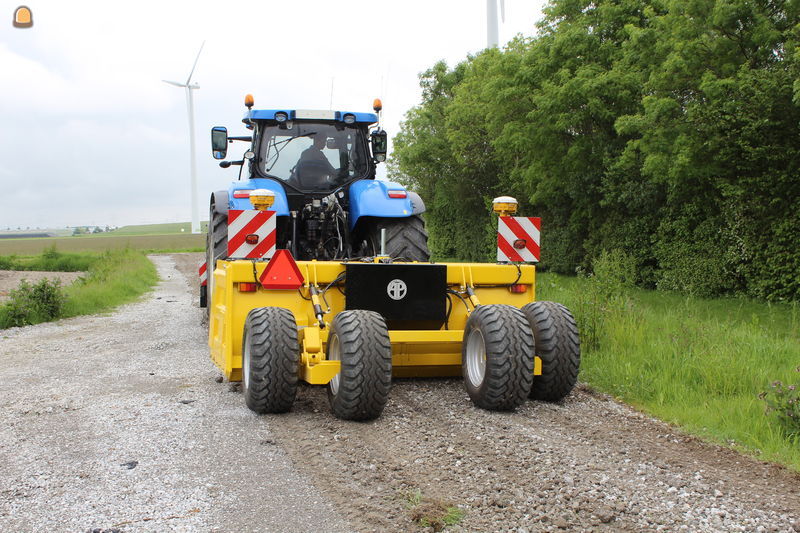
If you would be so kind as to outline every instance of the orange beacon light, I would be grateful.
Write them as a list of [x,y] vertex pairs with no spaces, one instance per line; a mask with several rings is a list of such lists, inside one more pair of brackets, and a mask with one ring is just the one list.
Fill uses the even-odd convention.
[[26,6],[19,6],[14,13],[13,26],[19,28],[30,28],[33,24],[33,19],[31,10]]

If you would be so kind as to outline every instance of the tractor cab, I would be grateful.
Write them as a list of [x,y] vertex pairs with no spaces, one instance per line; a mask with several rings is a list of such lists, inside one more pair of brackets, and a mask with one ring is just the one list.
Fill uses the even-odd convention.
[[401,184],[375,179],[376,165],[386,160],[387,134],[379,126],[380,100],[373,102],[374,113],[328,110],[253,109],[253,99],[249,94],[244,101],[247,109],[243,122],[251,135],[229,136],[226,127],[213,127],[212,132],[212,154],[215,159],[226,159],[230,143],[241,141],[247,143],[241,160],[221,161],[221,167],[240,166],[239,179],[231,183],[227,191],[217,191],[211,197],[210,216],[213,238],[209,239],[209,264],[226,255],[229,212],[252,210],[251,193],[267,190],[274,199],[269,209],[276,216],[276,248],[289,250],[296,260],[336,260],[379,255],[382,230],[387,232],[385,255],[416,260],[427,260],[429,255],[423,221],[419,216],[425,208],[418,195],[406,190]]
[[221,166],[247,165],[246,175],[251,179],[269,179],[279,183],[287,195],[299,201],[327,196],[357,180],[375,178],[376,163],[384,161],[386,156],[386,133],[376,126],[370,133],[370,127],[378,122],[377,114],[326,110],[249,110],[242,121],[254,132],[252,136],[228,137],[226,128],[216,126],[212,131],[212,149],[215,159],[225,159],[228,143],[234,141],[249,141],[251,145],[241,161],[223,162]]

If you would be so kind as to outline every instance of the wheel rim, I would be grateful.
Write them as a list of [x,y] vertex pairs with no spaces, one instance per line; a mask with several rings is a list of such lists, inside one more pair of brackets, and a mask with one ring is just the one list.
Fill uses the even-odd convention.
[[[340,345],[338,335],[333,335],[329,340],[327,359],[330,360],[336,360],[341,361],[340,350]],[[335,396],[338,392],[340,381],[341,370],[330,380],[329,385],[331,394]]]
[[245,390],[249,388],[250,378],[250,370],[251,348],[251,339],[248,331],[245,331],[245,342],[243,350],[243,355],[242,370],[244,386]]
[[479,387],[483,382],[485,376],[486,366],[486,351],[484,338],[480,330],[476,328],[471,331],[467,340],[466,353],[467,376],[471,384],[475,387]]

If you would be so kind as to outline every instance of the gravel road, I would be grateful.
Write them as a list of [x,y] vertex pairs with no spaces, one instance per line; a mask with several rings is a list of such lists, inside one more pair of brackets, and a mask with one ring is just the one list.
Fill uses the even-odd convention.
[[216,382],[219,374],[209,359],[201,311],[195,303],[197,254],[153,255],[163,281],[152,294],[109,315],[86,317],[0,332],[0,509],[0,531],[330,531],[422,531],[415,519],[454,505],[465,513],[462,520],[447,531],[800,531],[800,475],[699,441],[581,386],[561,404],[529,402],[514,413],[491,413],[473,408],[460,380],[396,380],[384,416],[370,423],[344,422],[331,417],[324,388],[303,386],[290,414],[258,417],[247,410],[234,384]]

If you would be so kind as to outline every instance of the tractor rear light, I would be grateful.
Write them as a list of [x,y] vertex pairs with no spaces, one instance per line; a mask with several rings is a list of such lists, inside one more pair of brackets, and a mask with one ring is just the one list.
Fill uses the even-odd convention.
[[258,243],[259,241],[259,236],[256,234],[248,234],[245,238],[245,242],[250,245],[254,245]]
[[283,112],[277,112],[279,113],[275,113],[274,117],[276,121],[282,123],[287,121],[288,117],[287,113]]
[[509,286],[509,288],[510,292],[516,294],[521,294],[526,292],[527,290],[527,285],[521,284],[513,284]]
[[355,116],[352,114],[345,114],[343,118],[343,121],[347,124],[351,124],[355,123]]
[[238,190],[234,191],[233,196],[235,198],[249,198],[252,190]]
[[256,292],[259,284],[252,282],[238,282],[238,288],[239,292]]
[[407,192],[404,190],[389,190],[387,193],[390,198],[395,198],[402,199],[407,198]]
[[516,249],[521,250],[526,248],[526,240],[524,239],[516,239],[513,244],[513,247]]

